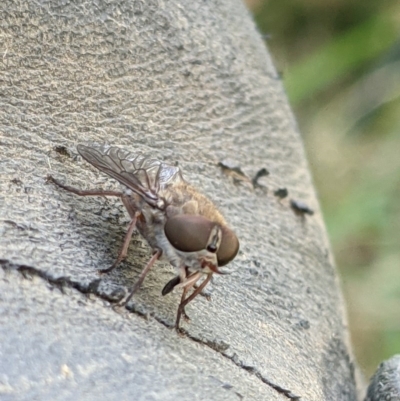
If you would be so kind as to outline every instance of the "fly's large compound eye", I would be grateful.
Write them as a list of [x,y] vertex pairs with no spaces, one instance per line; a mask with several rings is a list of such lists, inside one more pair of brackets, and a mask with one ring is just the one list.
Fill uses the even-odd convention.
[[164,229],[165,235],[173,247],[182,252],[194,252],[206,249],[211,231],[216,224],[201,216],[195,215],[177,215],[167,220]]
[[234,259],[238,252],[239,248],[239,242],[234,232],[226,227],[222,227],[222,237],[220,246],[217,253],[218,266],[223,266],[227,264]]

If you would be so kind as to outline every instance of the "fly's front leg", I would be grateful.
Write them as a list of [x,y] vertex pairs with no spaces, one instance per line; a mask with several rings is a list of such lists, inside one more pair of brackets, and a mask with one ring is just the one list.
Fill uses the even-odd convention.
[[[212,297],[212,288],[210,291],[210,288],[203,288],[203,289],[200,293],[200,295],[204,297],[207,301],[211,301]],[[195,289],[198,288],[198,284],[196,283],[194,286]],[[211,279],[211,283],[213,280],[214,279]]]
[[[177,277],[180,278],[181,282],[181,283],[177,285],[177,288],[183,288],[183,292],[181,298],[181,304],[183,303],[186,298],[188,292],[197,282],[200,278],[202,274],[200,272],[196,272],[189,275],[189,271],[187,267],[183,268],[185,269],[181,269],[180,276]],[[179,318],[177,315],[177,321],[179,321],[181,316],[187,321],[190,321],[190,318],[186,312],[185,308],[183,306],[180,311],[178,307],[178,314],[180,314]],[[182,279],[181,278],[182,275],[186,276],[184,277],[186,278]]]
[[[181,302],[178,307],[177,315],[176,319],[175,328],[179,332],[179,326],[181,317],[185,315],[188,316],[185,312],[185,306],[190,302],[203,290],[210,280],[212,276],[212,273],[209,273],[206,278],[193,292],[190,296],[186,298],[187,293],[194,285],[197,280],[195,281],[190,280],[191,277],[188,276],[189,285],[184,287],[184,290],[182,295]],[[195,278],[194,276],[198,275],[200,273],[195,273],[191,276]]]
[[190,287],[184,287],[181,298],[181,300],[180,304],[178,308],[175,326],[177,330],[178,328],[179,330],[179,325],[181,317],[183,317],[186,321],[190,321],[190,317],[187,314],[184,307],[185,306],[181,307],[185,299]]

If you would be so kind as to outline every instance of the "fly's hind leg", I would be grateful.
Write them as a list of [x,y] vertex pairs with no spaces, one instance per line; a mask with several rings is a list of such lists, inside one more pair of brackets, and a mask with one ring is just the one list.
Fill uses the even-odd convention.
[[57,186],[62,188],[65,190],[73,193],[80,196],[112,196],[120,198],[130,214],[131,218],[125,238],[123,243],[120,249],[118,256],[116,260],[110,268],[100,270],[100,273],[107,273],[111,271],[122,261],[126,258],[129,245],[140,212],[133,209],[133,207],[127,198],[127,195],[121,192],[116,191],[104,190],[100,189],[88,190],[82,190],[69,186],[63,184],[50,175],[47,176],[47,181],[53,183]]
[[48,175],[47,178],[47,182],[51,182],[67,191],[68,191],[80,196],[112,196],[121,198],[125,195],[121,192],[108,190],[97,189],[91,190],[82,190],[69,186],[63,184],[50,175]]

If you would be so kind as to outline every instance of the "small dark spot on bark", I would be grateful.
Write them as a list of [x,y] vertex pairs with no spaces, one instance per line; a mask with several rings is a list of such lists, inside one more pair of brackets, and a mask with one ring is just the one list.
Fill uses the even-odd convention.
[[297,321],[296,327],[304,329],[309,329],[310,327],[310,323],[309,321],[305,319],[301,319],[298,323]]
[[314,211],[305,203],[301,201],[291,199],[293,200],[290,201],[290,205],[296,214],[301,215],[307,214],[308,215],[313,215],[314,213]]
[[280,199],[284,199],[285,198],[288,196],[288,192],[287,188],[278,188],[278,189],[274,191],[274,195],[280,198]]
[[206,343],[209,347],[219,352],[223,352],[227,350],[227,349],[231,346],[222,340],[215,339],[213,340],[208,340]]
[[236,173],[241,176],[246,177],[246,176],[239,165],[237,165],[234,161],[230,160],[223,160],[225,161],[220,161],[218,164],[218,166],[222,168],[223,171],[227,170],[227,172],[232,172]]
[[248,270],[251,275],[254,276],[258,276],[259,272],[257,269],[250,267]]
[[16,185],[21,186],[23,185],[23,183],[20,179],[16,178],[14,178],[10,180],[10,182]]
[[258,182],[258,180],[262,177],[267,176],[270,174],[268,170],[265,168],[261,168],[255,175],[252,180],[252,183],[254,187],[261,186]]
[[31,187],[24,187],[24,192],[27,194],[29,194],[33,192],[33,188]]
[[243,183],[247,183],[248,185],[252,185],[252,182],[250,178],[246,176],[246,175],[242,170],[240,166],[233,161],[231,160],[225,160],[220,162],[219,161],[218,165],[222,170],[225,174],[232,178],[235,184]]
[[247,371],[251,373],[255,373],[256,371],[255,367],[254,366],[242,365],[242,368]]
[[70,153],[66,147],[62,145],[57,145],[59,146],[54,146],[53,149],[54,151],[63,156],[70,157],[71,157]]

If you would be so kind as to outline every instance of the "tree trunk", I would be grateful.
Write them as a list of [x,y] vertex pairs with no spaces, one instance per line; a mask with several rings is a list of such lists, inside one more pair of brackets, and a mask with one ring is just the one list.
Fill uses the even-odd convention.
[[[323,221],[310,176],[300,136],[278,76],[247,10],[239,0],[224,0],[167,2],[152,0],[19,2],[3,0],[1,6],[1,79],[0,136],[1,149],[0,216],[1,302],[0,327],[0,398],[10,400],[214,400],[357,400],[355,367],[349,343],[343,301]],[[99,276],[98,271],[112,265],[124,237],[128,216],[119,200],[96,197],[78,197],[45,182],[49,173],[69,185],[84,188],[113,187],[117,184],[76,156],[76,144],[88,142],[108,143],[171,162],[178,161],[186,179],[215,201],[240,239],[241,252],[227,268],[232,274],[214,278],[211,303],[199,296],[187,309],[192,321],[183,323],[186,334],[181,336],[172,329],[180,294],[176,292],[162,298],[161,289],[175,274],[167,262],[157,262],[125,313],[118,312],[111,307],[132,286],[151,254],[148,246],[135,234],[126,261],[109,275]],[[294,212],[289,200],[304,201],[316,213],[311,216]],[[234,177],[217,164],[225,161],[239,166],[246,176]],[[249,179],[264,167],[271,173],[254,187]],[[273,194],[279,188],[287,188],[290,197],[281,199]]]

